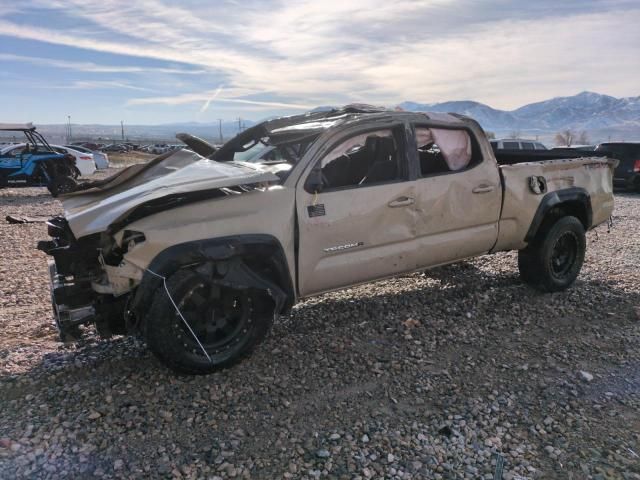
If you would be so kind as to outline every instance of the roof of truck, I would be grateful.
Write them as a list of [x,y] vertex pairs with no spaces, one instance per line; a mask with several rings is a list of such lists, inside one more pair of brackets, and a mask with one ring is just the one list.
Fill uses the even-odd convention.
[[36,127],[30,122],[28,123],[0,123],[0,131],[28,131],[35,130]]
[[230,161],[236,151],[244,151],[242,146],[258,138],[268,136],[274,144],[287,142],[296,139],[305,139],[337,126],[364,120],[374,122],[378,121],[386,123],[390,119],[405,119],[416,122],[427,120],[445,124],[461,126],[475,121],[462,115],[434,112],[412,112],[401,110],[396,110],[361,104],[352,104],[339,108],[329,109],[290,116],[272,118],[259,123],[241,132],[224,144],[208,158],[220,161]]
[[465,117],[450,113],[396,110],[361,104],[351,104],[340,108],[311,112],[305,114],[286,117],[280,117],[268,120],[256,125],[264,125],[269,132],[288,130],[319,130],[326,129],[343,122],[365,118],[413,117],[417,119],[425,116],[429,119],[440,122],[456,124],[465,123]]

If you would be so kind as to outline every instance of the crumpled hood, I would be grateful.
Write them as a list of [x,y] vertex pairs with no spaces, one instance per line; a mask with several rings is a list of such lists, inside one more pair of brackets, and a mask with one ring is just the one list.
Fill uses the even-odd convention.
[[202,192],[226,187],[280,181],[275,174],[249,165],[232,162],[218,162],[204,158],[187,150],[183,150],[167,156],[161,156],[146,165],[134,165],[103,181],[93,183],[91,187],[65,196],[61,198],[67,221],[76,238],[104,231],[113,223],[124,217],[139,205],[168,196],[184,193]]

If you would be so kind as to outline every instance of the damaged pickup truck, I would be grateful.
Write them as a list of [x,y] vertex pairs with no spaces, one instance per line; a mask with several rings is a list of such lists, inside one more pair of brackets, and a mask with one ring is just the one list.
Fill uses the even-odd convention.
[[567,288],[576,280],[585,257],[585,232],[608,220],[613,210],[612,174],[616,161],[603,158],[560,159],[500,165],[481,127],[473,120],[459,115],[397,112],[363,106],[349,106],[342,109],[269,120],[247,129],[206,158],[187,150],[165,154],[144,165],[134,165],[105,180],[91,183],[61,198],[66,215],[51,219],[47,227],[51,240],[39,242],[38,248],[54,258],[50,263],[53,302],[57,323],[63,337],[73,336],[83,324],[94,323],[100,335],[142,334],[151,350],[170,368],[186,373],[207,373],[230,365],[249,354],[266,335],[276,315],[288,312],[301,298],[497,251],[519,250],[518,263],[523,281],[547,293]]

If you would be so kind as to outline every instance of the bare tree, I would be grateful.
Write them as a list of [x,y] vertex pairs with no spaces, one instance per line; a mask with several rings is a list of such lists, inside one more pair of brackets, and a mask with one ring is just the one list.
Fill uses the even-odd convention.
[[485,134],[487,139],[491,140],[496,138],[496,136],[494,132],[485,130]]
[[577,144],[582,145],[586,145],[590,143],[589,138],[587,132],[583,130],[580,133],[577,140]]
[[518,130],[514,130],[509,134],[509,138],[512,139],[516,139],[520,137],[521,132]]
[[568,129],[561,132],[558,132],[555,137],[555,141],[557,146],[565,146],[569,147],[573,144],[574,136],[573,132]]

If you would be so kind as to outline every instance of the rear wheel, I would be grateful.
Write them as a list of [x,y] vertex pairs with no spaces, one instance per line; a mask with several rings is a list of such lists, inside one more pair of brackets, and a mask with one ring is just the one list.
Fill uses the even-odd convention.
[[77,182],[72,178],[68,176],[55,176],[51,181],[47,187],[54,198],[55,197],[67,193],[74,191],[77,186]]
[[166,286],[171,295],[171,300],[163,287],[156,292],[144,323],[144,333],[150,349],[166,366],[180,373],[197,374],[206,374],[232,365],[248,355],[264,339],[273,321],[273,308],[266,292],[244,289],[237,289],[217,284],[194,270],[187,269],[178,271],[166,280]]
[[542,291],[551,292],[564,290],[573,284],[581,269],[584,259],[586,248],[585,230],[582,224],[576,217],[566,216],[559,219],[548,228],[542,231],[526,249],[519,251],[518,264],[521,277],[525,282]]

